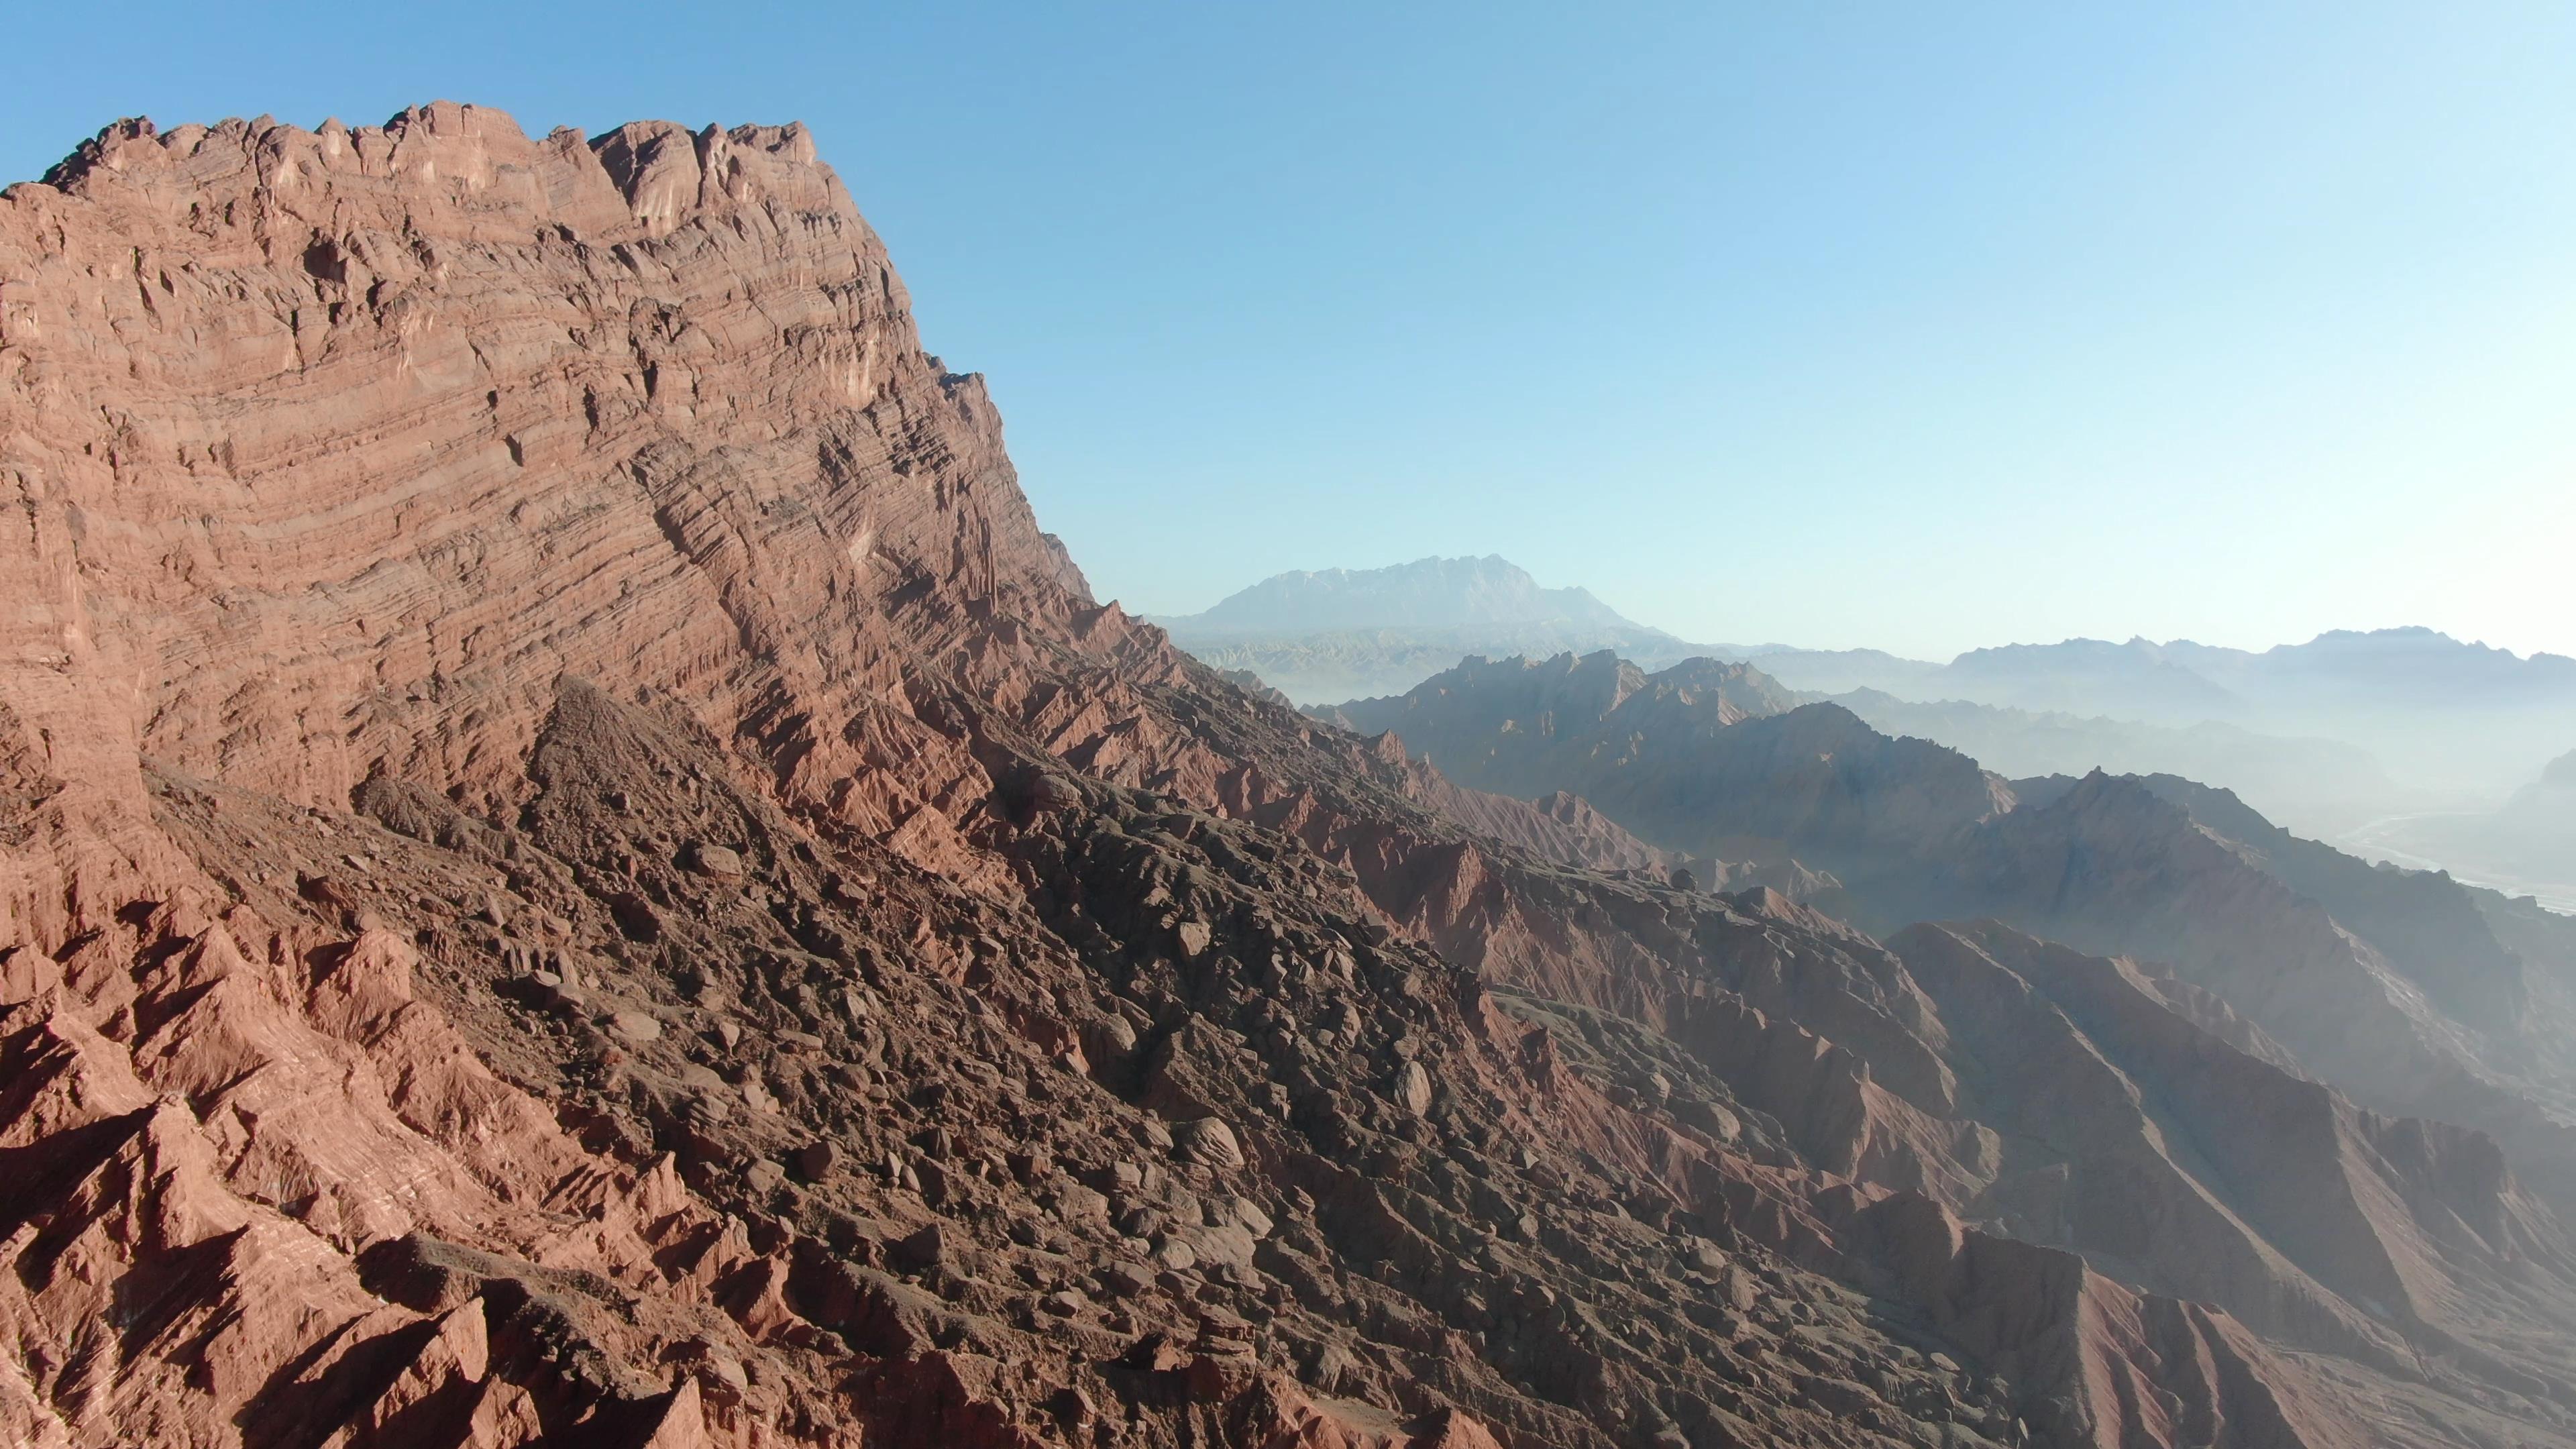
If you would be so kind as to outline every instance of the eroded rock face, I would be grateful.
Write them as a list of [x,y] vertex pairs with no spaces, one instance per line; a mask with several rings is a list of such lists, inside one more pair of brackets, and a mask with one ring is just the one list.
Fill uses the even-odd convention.
[[[2497,1430],[2564,1443],[2551,1379],[2470,1335],[2405,1378],[2346,1344],[2331,1374],[2276,1353],[2238,1318],[1976,1216],[2012,1151],[1979,1091],[2020,1037],[1946,1021],[2007,977],[2069,1001],[2089,977],[1969,936],[1890,949],[1767,888],[1715,896],[1575,806],[1474,805],[1392,749],[1242,693],[1090,597],[1016,491],[982,387],[922,353],[884,253],[798,127],[526,137],[497,112],[439,104],[369,130],[121,125],[0,205],[0,475],[17,503],[0,549],[0,1216],[0,1433],[26,1443],[1513,1445],[2424,1444]],[[2511,1189],[2453,1190],[2483,1139],[2329,1111],[2392,1166],[2349,1178],[2354,1191],[2435,1191],[2475,1235],[2436,1254],[2555,1252],[2554,1226]],[[2410,1278],[2409,1329],[2457,1322],[2442,1260]],[[1734,676],[1677,680],[1661,707],[1735,699]],[[1907,965],[1919,947],[1955,967],[1931,990]],[[2310,1279],[2361,1267],[2331,1236]]]
[[[938,750],[944,739],[901,707],[880,604],[897,595],[936,615],[1039,589],[1044,613],[1083,605],[1082,585],[1014,488],[979,381],[949,374],[921,351],[886,255],[800,129],[627,127],[591,145],[569,132],[530,142],[499,112],[439,104],[359,132],[231,123],[158,135],[124,124],[0,206],[7,482],[28,507],[7,561],[28,602],[6,624],[10,656],[34,666],[11,702],[73,775],[130,778],[133,755],[310,803],[340,805],[371,772],[420,778],[484,802],[524,791],[520,768],[564,671],[673,690],[711,721],[772,732],[813,771],[845,782],[867,752]],[[918,801],[849,799],[849,813],[909,816]],[[834,725],[770,712],[832,700]],[[150,708],[99,690],[147,677]]]

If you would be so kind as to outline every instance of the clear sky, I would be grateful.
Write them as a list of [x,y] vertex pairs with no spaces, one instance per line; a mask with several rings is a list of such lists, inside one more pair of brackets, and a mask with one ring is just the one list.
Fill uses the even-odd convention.
[[635,119],[807,121],[896,255],[932,350],[990,378],[1027,491],[1101,591],[1143,611],[1187,612],[1273,571],[1494,551],[1689,638],[1948,653],[1981,644],[2140,634],[2260,647],[2332,628],[2422,623],[2511,648],[2576,653],[2576,7],[2563,4],[2052,4],[933,6],[23,6],[9,25],[10,83],[0,91],[0,175],[29,178],[115,116],[373,121],[432,96],[502,106],[533,131]]

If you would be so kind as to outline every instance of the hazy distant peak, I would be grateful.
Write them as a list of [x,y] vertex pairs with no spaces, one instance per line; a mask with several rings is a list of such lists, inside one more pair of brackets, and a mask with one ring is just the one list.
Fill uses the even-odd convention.
[[2136,634],[2121,643],[2078,636],[2050,644],[2016,644],[1976,649],[1960,656],[2048,651],[2064,656],[2089,655],[2098,657],[2125,654],[2183,662],[2195,657],[2228,657],[2239,660],[2310,653],[2402,654],[2409,652],[2442,652],[2513,657],[2512,652],[2475,641],[2465,642],[2431,627],[2416,625],[2364,630],[2337,629],[2323,631],[2306,642],[2278,644],[2261,651],[2201,643],[2184,637],[2160,641]]
[[1152,618],[1183,648],[1215,667],[1250,671],[1303,705],[1398,695],[1467,659],[1573,660],[1602,651],[1612,670],[1624,658],[1657,668],[1697,654],[1742,655],[1728,646],[1696,644],[1627,619],[1581,587],[1546,588],[1504,557],[1432,557],[1383,568],[1291,571],[1262,580],[1196,615]]
[[2170,648],[2137,637],[2123,643],[2078,638],[2051,645],[2015,645],[1969,651],[1957,657],[1944,672],[1946,682],[1969,698],[1992,699],[2029,708],[2080,710],[2089,708],[2107,713],[2188,714],[2211,719],[2239,714],[2244,705],[2234,692],[2173,657]]
[[1544,588],[1522,568],[1494,554],[1481,557],[1431,557],[1383,568],[1304,570],[1280,573],[1241,590],[1203,612],[1165,622],[1195,632],[1283,634],[1373,628],[1438,628],[1555,623],[1633,630],[1641,629],[1581,587]]
[[2513,657],[2510,652],[2477,642],[2463,642],[2443,632],[2417,625],[2373,630],[2331,630],[2320,633],[2305,644],[2276,646],[2269,654],[2362,655],[2395,656],[2431,654],[2450,654]]
[[[1984,660],[2019,657],[2104,660],[2136,658],[2163,663],[2168,645],[2140,636],[2133,636],[2123,642],[2078,636],[2051,643],[2012,644],[1979,648],[1957,655],[1953,665]],[[2188,641],[2175,641],[2178,646],[2191,647]]]

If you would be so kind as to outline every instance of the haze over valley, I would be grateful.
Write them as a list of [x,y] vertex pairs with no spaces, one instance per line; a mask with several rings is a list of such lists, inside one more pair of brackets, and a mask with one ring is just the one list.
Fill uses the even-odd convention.
[[2176,642],[2076,640],[1978,649],[1941,663],[1867,650],[1818,651],[1773,644],[1692,642],[1621,616],[1582,587],[1544,588],[1507,560],[1492,557],[1283,574],[1239,591],[1203,613],[1158,619],[1181,645],[1217,667],[1247,672],[1307,707],[1402,693],[1470,657],[1540,659],[1605,651],[1653,671],[1695,656],[1749,664],[1799,697],[1834,700],[1879,730],[1947,744],[2006,776],[2163,773],[2225,786],[2302,833],[2413,868],[2441,869],[2567,910],[2576,899],[2576,814],[2562,813],[2565,742],[2576,738],[2576,660],[2548,653],[2524,657],[2418,628],[2335,633],[2258,652]]

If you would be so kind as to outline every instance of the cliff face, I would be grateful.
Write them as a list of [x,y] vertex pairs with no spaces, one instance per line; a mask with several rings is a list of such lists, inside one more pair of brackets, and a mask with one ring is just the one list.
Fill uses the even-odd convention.
[[[0,470],[14,505],[0,556],[10,592],[0,724],[14,785],[5,881],[15,1187],[30,1290],[9,1306],[29,1345],[9,1414],[20,1441],[288,1441],[330,1433],[523,1437],[576,1420],[637,1439],[696,1433],[696,1382],[653,1367],[678,1342],[722,1367],[750,1351],[720,1313],[690,1336],[668,1317],[756,1255],[652,1157],[597,1158],[557,1125],[564,1104],[499,1081],[413,985],[425,919],[488,915],[494,966],[579,968],[489,864],[423,866],[398,899],[386,850],[333,826],[368,779],[421,781],[439,810],[505,813],[537,789],[528,767],[569,673],[673,701],[727,738],[755,734],[784,794],[831,777],[842,817],[887,826],[924,810],[889,780],[851,792],[863,751],[946,744],[910,720],[889,643],[932,640],[979,611],[1060,620],[1087,606],[1080,578],[1029,518],[980,387],[922,354],[886,255],[799,128],[688,132],[662,123],[530,142],[500,113],[440,104],[368,130],[118,125],[0,205]],[[535,1264],[655,1283],[663,1322],[594,1331]],[[409,1235],[473,1244],[497,1266],[420,1298],[363,1267]],[[603,1367],[564,1383],[537,1359],[561,1318]],[[716,1419],[787,1415],[781,1382],[743,1389],[731,1368]],[[156,1304],[108,1346],[78,1326]],[[263,829],[192,829],[190,805]],[[936,857],[950,833],[925,827],[905,843]]]
[[[1963,1223],[2006,1154],[1964,1090],[2019,1038],[1951,1031],[1902,956],[1766,890],[1712,897],[1580,802],[1493,799],[1225,683],[1102,604],[1028,514],[980,386],[922,353],[885,254],[797,127],[524,137],[499,113],[441,104],[368,130],[120,125],[0,205],[0,631],[0,1432],[23,1444],[1408,1444],[2428,1444],[2498,1429],[2567,1443],[2555,1384],[2471,1319],[2454,1356],[2412,1373],[2321,1282],[2363,1260],[2343,1238],[2265,1284],[2255,1325],[2164,1293],[2185,1275]],[[2458,1323],[2447,1264],[2561,1251],[2480,1142],[2344,1114],[2400,1166],[2349,1180],[2434,1195],[2483,1227],[2408,1279],[2410,1327]],[[1731,675],[1625,692],[1661,709],[1755,698]],[[2350,1355],[2324,1376],[2265,1346],[2259,1331]]]
[[307,803],[340,803],[369,772],[426,773],[480,798],[507,796],[564,670],[670,689],[708,721],[761,731],[810,775],[849,772],[857,746],[817,722],[863,715],[894,688],[889,613],[917,634],[982,608],[1057,620],[1087,602],[1080,577],[1036,526],[1012,478],[982,387],[923,354],[885,252],[798,127],[692,134],[662,123],[529,142],[499,113],[441,104],[359,132],[230,123],[214,130],[115,127],[0,211],[6,477],[17,502],[5,563],[25,602],[6,622],[15,707],[67,778],[132,781],[136,756]]

